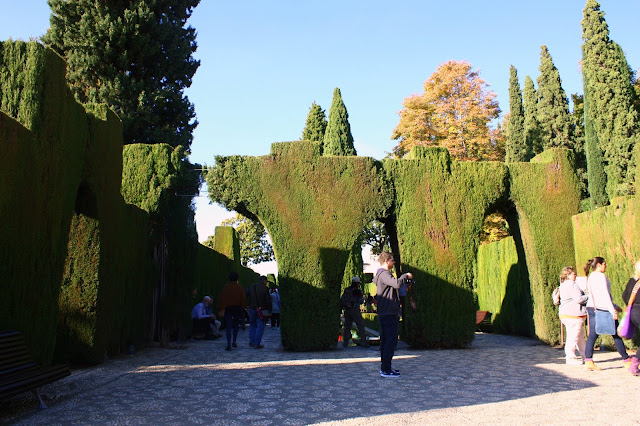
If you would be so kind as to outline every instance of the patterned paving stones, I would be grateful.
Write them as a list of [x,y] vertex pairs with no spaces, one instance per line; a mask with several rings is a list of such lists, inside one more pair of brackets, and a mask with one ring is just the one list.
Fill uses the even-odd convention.
[[640,377],[632,377],[624,368],[616,352],[596,352],[596,360],[605,370],[591,373],[580,366],[565,366],[562,352],[531,339],[478,333],[471,348],[462,350],[412,350],[401,342],[394,358],[394,367],[401,369],[402,377],[389,379],[379,377],[379,354],[374,347],[367,349],[355,346],[323,352],[297,353],[281,350],[279,331],[267,328],[265,332],[265,349],[256,350],[248,346],[248,331],[240,332],[238,349],[227,352],[225,339],[189,342],[184,349],[148,348],[131,357],[117,358],[97,367],[75,370],[71,376],[41,389],[49,398],[49,409],[41,411],[29,393],[0,404],[0,422],[24,425],[108,424],[304,425],[309,424],[371,425],[440,423],[455,424],[470,422],[477,424],[536,424],[599,423],[640,424],[640,408],[621,401],[625,394],[636,395],[640,389]]

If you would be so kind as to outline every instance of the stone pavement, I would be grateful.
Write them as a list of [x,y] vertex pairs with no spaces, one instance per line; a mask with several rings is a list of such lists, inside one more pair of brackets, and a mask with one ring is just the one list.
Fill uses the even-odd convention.
[[239,331],[239,348],[227,353],[225,339],[189,342],[184,349],[145,349],[133,356],[114,359],[96,367],[74,370],[71,376],[41,389],[48,397],[49,410],[40,410],[32,394],[24,394],[0,405],[0,422],[23,425],[94,424],[202,424],[223,425],[384,424],[472,424],[640,424],[640,378],[629,375],[616,352],[596,352],[595,360],[604,370],[600,372],[586,371],[583,367],[564,365],[563,351],[543,345],[534,339],[478,333],[471,348],[462,350],[411,350],[401,342],[394,358],[394,367],[402,370],[400,378],[380,378],[379,373],[379,353],[374,346],[368,349],[355,346],[322,352],[306,353],[287,352],[281,349],[279,331],[266,327],[263,350],[248,347],[248,331]]

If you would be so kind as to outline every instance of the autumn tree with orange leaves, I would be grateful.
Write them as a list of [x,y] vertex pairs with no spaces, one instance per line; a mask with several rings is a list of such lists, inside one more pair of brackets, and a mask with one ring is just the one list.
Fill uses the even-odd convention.
[[489,128],[490,121],[498,117],[501,111],[495,98],[496,94],[488,89],[488,84],[479,76],[479,72],[472,69],[472,65],[466,60],[460,61],[450,60],[440,65],[424,84],[424,93],[412,95],[403,101],[404,108],[399,112],[400,120],[391,138],[400,142],[393,149],[393,154],[400,159],[415,146],[442,146],[447,148],[455,159],[475,161],[486,160],[504,160],[504,138],[500,129]]

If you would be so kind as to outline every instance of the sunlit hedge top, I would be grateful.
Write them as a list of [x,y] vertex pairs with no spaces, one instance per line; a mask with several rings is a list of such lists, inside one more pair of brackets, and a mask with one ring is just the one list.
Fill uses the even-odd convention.
[[[368,157],[320,157],[321,144],[317,142],[299,141],[272,144],[271,155],[259,157],[216,157],[216,166],[209,169],[207,176],[211,198],[223,204],[229,209],[251,216],[257,215],[267,228],[274,243],[275,250],[295,246],[300,248],[335,247],[348,250],[370,219],[383,216],[391,203],[391,190],[383,175],[379,173],[380,163]],[[278,258],[279,263],[285,260]]]

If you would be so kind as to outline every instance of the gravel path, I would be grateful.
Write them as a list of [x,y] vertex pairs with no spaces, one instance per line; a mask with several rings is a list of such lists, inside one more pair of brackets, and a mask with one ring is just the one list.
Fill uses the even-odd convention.
[[96,367],[74,370],[71,376],[42,388],[50,409],[40,410],[32,394],[24,394],[0,405],[0,422],[24,425],[91,424],[182,424],[243,425],[365,424],[369,425],[440,423],[448,424],[640,424],[639,390],[640,378],[628,374],[616,352],[596,352],[595,359],[604,371],[590,372],[579,366],[564,365],[563,351],[543,345],[534,339],[478,333],[471,348],[463,350],[411,350],[401,342],[394,358],[394,367],[402,370],[399,378],[379,378],[379,353],[374,346],[368,349],[352,346],[324,352],[303,353],[285,352],[280,346],[279,331],[266,327],[263,350],[248,347],[248,331],[240,332],[238,349],[227,353],[225,340],[188,342],[183,349],[146,349],[133,356],[114,359]]

